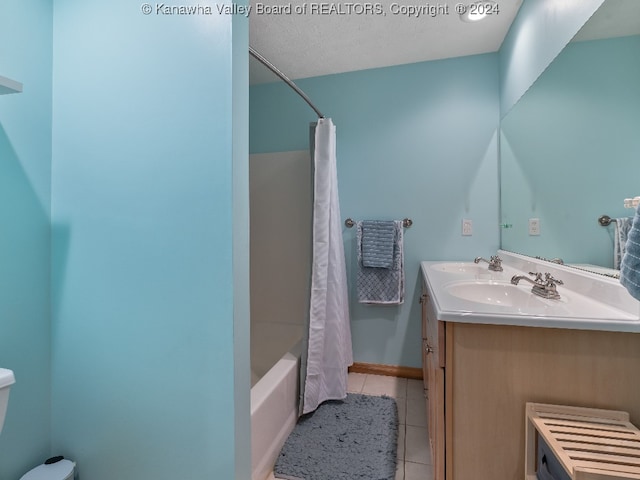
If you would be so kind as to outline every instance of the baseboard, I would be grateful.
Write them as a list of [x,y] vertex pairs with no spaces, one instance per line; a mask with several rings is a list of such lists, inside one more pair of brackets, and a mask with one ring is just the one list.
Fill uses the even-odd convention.
[[401,366],[377,364],[367,363],[356,362],[349,368],[349,372],[357,373],[381,375],[412,379],[422,380],[423,378],[422,369],[420,368]]

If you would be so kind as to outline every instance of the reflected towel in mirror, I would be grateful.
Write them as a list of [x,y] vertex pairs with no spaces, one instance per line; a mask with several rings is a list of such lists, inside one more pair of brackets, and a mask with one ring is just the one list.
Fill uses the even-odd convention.
[[625,252],[627,238],[632,225],[633,217],[625,217],[621,218],[614,219],[615,228],[614,239],[614,263],[613,268],[619,270],[621,266],[622,258]]
[[640,207],[638,207],[630,230],[629,231],[625,247],[625,252],[621,262],[620,275],[620,281],[634,298],[640,300]]

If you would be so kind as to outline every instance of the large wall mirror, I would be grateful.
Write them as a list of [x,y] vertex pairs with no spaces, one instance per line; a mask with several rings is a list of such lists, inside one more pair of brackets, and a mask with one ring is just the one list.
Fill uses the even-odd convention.
[[[599,9],[502,120],[500,144],[501,227],[501,247],[506,250],[549,259],[561,258],[566,263],[599,272],[612,273],[614,252],[615,222],[602,227],[597,219],[604,214],[615,219],[633,216],[635,212],[622,204],[625,198],[640,196],[640,0],[606,0]],[[539,235],[530,235],[530,219],[539,219]]]

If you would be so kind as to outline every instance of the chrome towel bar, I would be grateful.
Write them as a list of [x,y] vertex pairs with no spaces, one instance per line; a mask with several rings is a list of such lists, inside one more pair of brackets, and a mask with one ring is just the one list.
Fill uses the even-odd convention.
[[[347,218],[344,223],[347,228],[352,228],[356,223],[353,219],[349,218]],[[404,228],[408,228],[412,226],[413,222],[410,218],[406,218],[401,222],[403,222],[403,226]]]

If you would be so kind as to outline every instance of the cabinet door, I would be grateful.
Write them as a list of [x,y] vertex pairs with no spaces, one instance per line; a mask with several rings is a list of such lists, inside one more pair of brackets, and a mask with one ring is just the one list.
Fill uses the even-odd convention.
[[427,407],[428,429],[435,480],[444,480],[445,442],[445,430],[444,426],[445,422],[444,401],[444,368],[439,367],[437,349],[433,349],[429,343],[425,342],[425,346],[428,350],[426,354],[426,360],[428,380],[428,398]]
[[434,395],[436,394],[437,388],[435,384],[436,376],[435,370],[436,366],[435,359],[432,348],[427,341],[424,341],[426,360],[427,390],[429,398],[427,405],[428,430],[431,458],[435,460],[435,446],[437,441],[436,424],[436,416],[435,405],[436,401]]
[[[428,370],[430,363],[429,357],[433,355],[427,354],[428,348],[426,339],[422,339],[422,364],[424,387],[425,409],[427,416],[427,428],[430,424],[430,399],[429,384],[428,379],[430,378]],[[429,431],[429,439],[432,439]]]
[[[430,406],[429,381],[430,376],[428,370],[429,366],[428,353],[429,349],[427,341],[427,323],[428,319],[427,314],[427,305],[429,298],[426,292],[426,287],[423,282],[422,287],[422,294],[420,298],[421,309],[422,331],[421,351],[422,359],[423,389],[425,401],[425,407],[428,421],[430,418],[429,416],[431,411]],[[430,431],[429,433],[429,438],[431,439]]]
[[445,403],[444,386],[445,369],[437,366],[437,356],[430,355],[433,359],[434,366],[433,371],[434,380],[431,392],[430,407],[433,413],[433,425],[432,455],[434,470],[434,480],[445,480],[445,414],[444,407]]
[[423,387],[425,391],[425,396],[428,396],[428,382],[427,359],[426,360],[427,353],[427,324],[428,320],[427,313],[427,305],[429,298],[425,292],[423,287],[423,292],[420,298],[421,307],[422,331],[422,358],[423,380]]
[[422,301],[423,336],[427,337],[423,339],[423,374],[425,381],[427,400],[427,409],[428,429],[432,459],[434,468],[434,480],[445,480],[445,413],[444,408],[445,402],[444,337],[445,323],[438,321],[433,312],[427,296],[423,295]]

